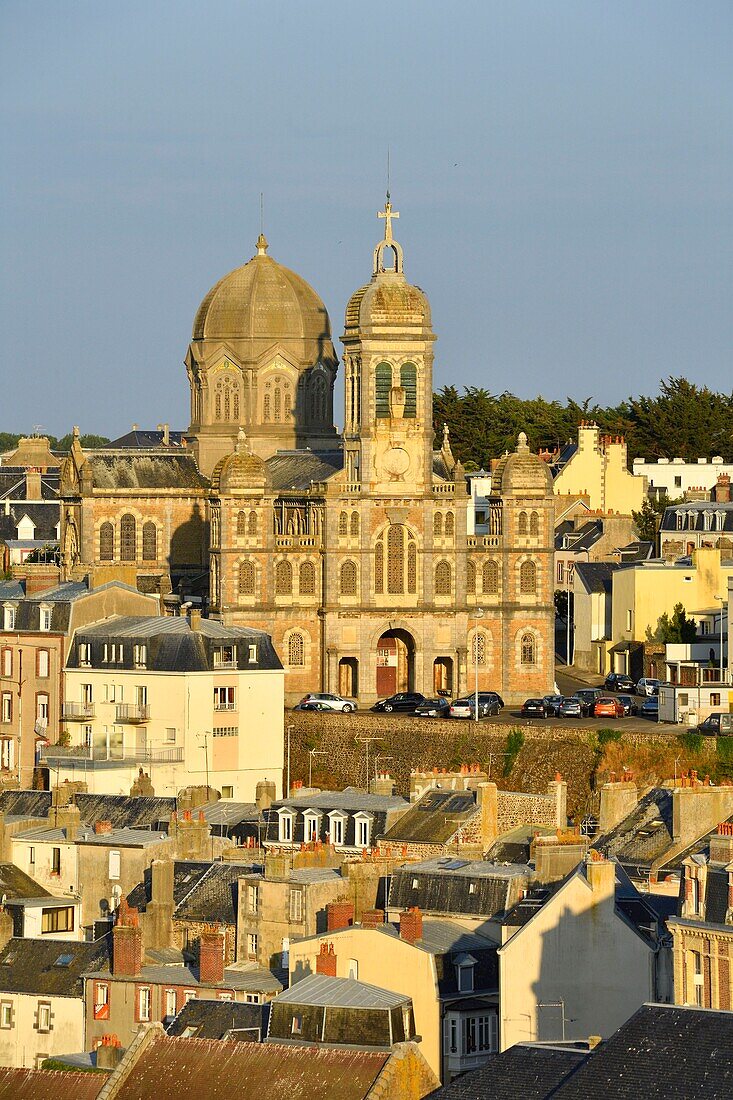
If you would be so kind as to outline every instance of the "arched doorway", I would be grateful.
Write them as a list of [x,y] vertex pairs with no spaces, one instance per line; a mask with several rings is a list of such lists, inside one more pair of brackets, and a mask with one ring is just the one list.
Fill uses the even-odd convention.
[[401,691],[410,691],[414,689],[414,657],[415,649],[414,640],[407,630],[395,629],[383,633],[377,643],[376,691],[379,696],[388,696]]
[[442,691],[452,693],[453,689],[453,660],[449,657],[439,657],[434,660],[433,671],[433,691],[436,693]]
[[351,657],[347,657],[339,659],[339,686],[338,690],[339,694],[348,698],[356,698],[358,695],[358,662],[357,658]]

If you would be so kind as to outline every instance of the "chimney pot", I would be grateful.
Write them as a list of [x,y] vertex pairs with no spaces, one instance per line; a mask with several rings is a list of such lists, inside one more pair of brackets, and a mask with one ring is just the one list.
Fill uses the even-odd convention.
[[412,907],[400,914],[400,937],[407,942],[414,944],[422,939],[422,911],[417,907]]

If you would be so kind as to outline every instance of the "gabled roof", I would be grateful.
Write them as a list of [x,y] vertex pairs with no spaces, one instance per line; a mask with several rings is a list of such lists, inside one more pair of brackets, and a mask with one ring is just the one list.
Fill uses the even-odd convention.
[[27,817],[46,818],[51,804],[51,792],[28,790],[8,790],[0,793],[0,810],[6,817]]
[[81,997],[83,990],[82,973],[91,969],[95,970],[106,965],[109,959],[110,946],[108,937],[89,943],[66,940],[45,941],[38,939],[12,937],[0,954],[0,991],[14,992],[52,996]]
[[[219,1040],[224,1039],[231,1030],[244,1030],[259,1029],[264,1038],[269,1004],[252,1004],[230,1001],[191,999],[165,1029],[169,1036],[181,1036],[185,1034],[191,1038]],[[243,1037],[256,1042],[256,1035],[249,1033]]]
[[177,807],[177,801],[174,797],[144,796],[134,797],[122,795],[93,794],[82,792],[76,794],[74,801],[79,809],[81,820],[92,825],[99,821],[109,821],[115,829],[127,829],[143,827],[151,827],[156,830],[163,827],[167,828],[170,817]]
[[492,917],[506,909],[512,896],[517,896],[512,882],[518,878],[529,881],[529,868],[519,866],[501,866],[481,861],[468,861],[446,857],[396,868],[391,877],[389,897],[389,909],[405,909],[416,906],[424,912]]
[[370,984],[353,979],[333,977],[320,974],[314,974],[297,981],[274,999],[273,1004],[285,1004],[362,1009],[388,1009],[410,1003],[411,999],[409,996],[392,992]]
[[95,1100],[108,1078],[108,1074],[84,1072],[37,1070],[16,1068],[0,1067],[0,1100]]
[[0,867],[0,899],[4,896],[7,900],[25,898],[42,898],[51,897],[50,893],[37,883],[11,862],[1,862]]
[[183,441],[186,433],[181,431],[168,430],[169,444],[164,444],[164,432],[160,430],[144,430],[133,428],[131,431],[105,445],[104,450],[128,449],[149,450],[161,450],[165,453],[168,448],[180,449],[183,445]]
[[602,562],[578,562],[575,567],[575,572],[589,593],[609,593],[611,589],[613,572],[618,569],[618,565],[614,563]]
[[673,792],[665,788],[655,788],[642,797],[629,814],[611,830],[594,842],[594,847],[609,857],[614,857],[622,864],[633,867],[645,867],[663,857],[673,844]]
[[91,475],[94,487],[101,489],[136,489],[149,490],[177,488],[195,490],[208,488],[210,482],[199,472],[193,454],[173,453],[138,453],[124,448],[117,452],[108,450],[88,452],[82,470]]
[[426,792],[386,833],[384,839],[388,843],[417,843],[442,844],[449,840],[461,825],[466,824],[477,812],[476,797],[473,791],[457,791],[434,788]]
[[481,1068],[463,1075],[453,1082],[431,1094],[430,1100],[521,1100],[542,1100],[555,1095],[554,1089],[568,1079],[589,1056],[587,1051],[540,1046],[517,1044],[487,1061]]
[[[236,924],[238,878],[253,872],[253,864],[222,862],[213,862],[205,864],[175,864],[174,873],[174,919],[179,920],[231,924]],[[145,892],[150,897],[144,887],[139,886],[129,895],[129,903],[135,906],[138,899],[143,903]]]

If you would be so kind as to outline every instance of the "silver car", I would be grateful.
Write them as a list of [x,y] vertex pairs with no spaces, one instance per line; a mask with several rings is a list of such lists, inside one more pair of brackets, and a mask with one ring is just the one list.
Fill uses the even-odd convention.
[[303,697],[294,709],[303,710],[330,710],[345,713],[353,713],[356,709],[355,701],[330,693],[310,693]]

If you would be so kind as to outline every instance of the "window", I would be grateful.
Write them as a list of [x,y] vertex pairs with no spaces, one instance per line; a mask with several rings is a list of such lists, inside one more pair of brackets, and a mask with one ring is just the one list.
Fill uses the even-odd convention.
[[237,385],[233,378],[225,376],[217,382],[214,391],[214,416],[217,421],[234,422],[239,422],[239,393]]
[[633,614],[631,609],[627,609],[626,616],[626,630],[630,631],[632,628],[632,620]]
[[375,552],[374,579],[375,592],[381,594],[384,589],[384,548],[383,543],[381,540],[376,543]]
[[492,559],[484,563],[482,574],[482,584],[484,594],[496,594],[498,591],[498,563]]
[[539,517],[538,513],[533,511],[530,515],[529,526],[529,534],[535,536],[539,535]]
[[51,608],[45,607],[41,607],[40,610],[39,629],[43,632],[49,632],[51,629],[51,623],[52,613]]
[[315,568],[312,562],[305,562],[301,564],[299,571],[299,593],[302,595],[315,595]]
[[281,561],[277,563],[275,570],[275,595],[288,595],[292,594],[292,585],[293,581],[292,574],[292,567],[289,561]]
[[50,655],[48,650],[42,649],[37,651],[36,660],[36,671],[37,677],[43,679],[48,678],[49,674]]
[[319,815],[313,812],[304,812],[304,832],[306,842],[314,842],[318,840],[319,836]]
[[291,922],[297,923],[301,923],[303,919],[303,892],[299,889],[291,889],[289,895],[289,917]]
[[355,980],[358,980],[358,976],[359,970],[358,960],[354,959],[349,959],[348,966],[348,978]]
[[446,1022],[446,1041],[447,1053],[458,1054],[458,1020],[454,1017],[450,1017]]
[[466,590],[468,595],[475,595],[476,589],[476,566],[472,561],[468,561],[466,569]]
[[350,519],[350,536],[354,538],[358,537],[360,525],[359,513],[356,511],[352,511]]
[[528,520],[526,512],[522,511],[519,515],[518,520],[518,535],[527,535],[528,531]]
[[240,510],[237,515],[236,528],[236,533],[237,537],[244,537],[247,533],[247,525],[248,523],[246,511]]
[[558,584],[562,585],[564,581],[565,574],[564,563],[563,561],[558,561],[557,565],[557,569],[556,578]]
[[[2,675],[5,677],[12,677],[13,673],[13,651],[9,648],[4,648],[2,651]],[[46,651],[38,651],[41,652],[48,652]]]
[[240,595],[251,596],[255,595],[255,567],[253,562],[249,561],[243,561],[239,567],[239,576],[238,589]]
[[95,982],[94,989],[94,1019],[109,1019],[109,985],[105,982]]
[[532,594],[536,592],[536,566],[532,560],[523,562],[520,568],[520,592],[523,594]]
[[452,512],[448,512],[445,517],[445,527],[444,529],[446,537],[454,537],[454,515]]
[[452,582],[451,567],[448,561],[443,560],[438,563],[435,570],[435,593],[437,596],[446,595],[450,595],[452,588]]
[[714,692],[710,694],[709,702],[711,706],[721,706],[721,693]]
[[234,646],[222,646],[215,649],[213,655],[213,662],[214,668],[236,668],[236,652]]
[[348,516],[346,512],[340,512],[338,526],[338,536],[345,537],[348,533]]
[[166,989],[164,993],[164,998],[165,1016],[170,1017],[176,1015],[176,989]]
[[340,572],[340,594],[344,596],[351,596],[357,594],[357,568],[355,562],[351,561],[347,561],[342,564]]
[[234,787],[231,785],[222,785],[222,799],[234,799]]
[[293,822],[294,814],[288,811],[279,813],[279,840],[282,842],[291,842],[293,838]]
[[126,514],[122,516],[120,523],[120,559],[123,561],[134,562],[136,559],[136,522],[135,517],[130,514]]
[[133,659],[135,667],[140,668],[145,668],[147,663],[147,647],[143,644],[138,644],[133,646]]
[[248,664],[257,664],[257,644],[249,644],[248,647]]
[[113,850],[109,852],[108,862],[109,880],[116,880],[120,878],[121,866],[121,851]]
[[534,665],[536,662],[536,640],[533,634],[529,633],[522,634],[520,646],[521,650],[521,665]]
[[247,936],[247,944],[248,956],[252,959],[256,959],[258,948],[258,935],[250,932]]
[[4,630],[13,630],[15,627],[15,614],[16,610],[15,607],[6,605],[4,609]]
[[687,706],[689,703],[689,693],[680,693],[678,697],[678,702],[680,706]]
[[184,1004],[188,1004],[192,1000],[197,999],[197,995],[195,990],[184,990]]
[[465,964],[457,966],[458,991],[462,993],[469,993],[474,991],[474,965],[472,964]]
[[483,1015],[478,1017],[478,1051],[492,1051],[496,1050],[497,1042],[497,1017],[494,1013]]
[[344,841],[344,817],[339,814],[329,815],[330,825],[330,843],[336,845],[343,845]]
[[42,934],[50,933],[69,932],[74,930],[74,906],[58,906],[60,907],[46,908],[42,908]]
[[404,363],[400,369],[400,385],[405,391],[405,405],[403,415],[406,418],[415,418],[417,414],[417,369],[414,363]]
[[60,847],[53,847],[51,855],[51,875],[60,875],[61,871],[61,851]]
[[0,1002],[0,1028],[5,1030],[13,1028],[13,1005],[12,1001],[5,1001]]
[[39,1001],[35,1017],[35,1024],[36,1028],[39,1032],[46,1033],[50,1032],[51,1028],[52,1015],[50,1002]]
[[371,837],[371,819],[367,817],[357,817],[355,822],[356,828],[356,846],[363,848],[369,848]]
[[291,1023],[291,1035],[302,1035],[303,1021],[302,1016],[298,1014],[294,1014]]
[[235,710],[235,687],[214,687],[214,710]]
[[405,528],[400,524],[391,524],[387,532],[387,589],[389,594],[400,594],[404,592]]
[[2,694],[0,714],[0,720],[4,723],[8,723],[12,721],[13,708],[12,705],[12,693],[8,692],[3,692]]
[[35,847],[30,845],[29,850],[29,863],[31,866],[35,865]]
[[256,913],[258,909],[259,895],[259,889],[257,885],[248,885],[248,908],[251,913]]
[[157,547],[157,529],[154,521],[147,521],[143,524],[142,533],[142,560],[145,562],[153,562],[157,561],[158,554]]
[[[78,647],[79,665],[87,667],[91,665],[92,653],[91,644],[89,643],[80,642]],[[112,645],[112,659],[114,660],[115,647]]]
[[293,631],[288,638],[288,665],[291,667],[304,667],[305,663],[305,650],[304,635],[297,631]]
[[99,531],[99,557],[101,561],[112,561],[114,557],[114,529],[112,523],[108,522],[101,523]]
[[375,373],[375,413],[377,418],[389,418],[390,414],[390,397],[392,386],[392,369],[389,363],[381,363],[377,365]]
[[253,509],[249,513],[247,524],[247,533],[249,537],[257,537],[257,514]]
[[441,512],[435,512],[433,520],[433,533],[434,537],[441,537],[443,532],[443,521]]
[[165,728],[165,739],[166,743],[171,744],[175,744],[176,740],[176,728]]
[[49,696],[45,693],[38,693],[36,696],[36,720],[47,724],[49,716]]
[[486,664],[486,635],[481,631],[474,631],[472,642],[472,662],[481,666]]
[[149,1022],[151,1019],[151,988],[147,986],[139,986],[137,992],[137,1018],[138,1022]]

